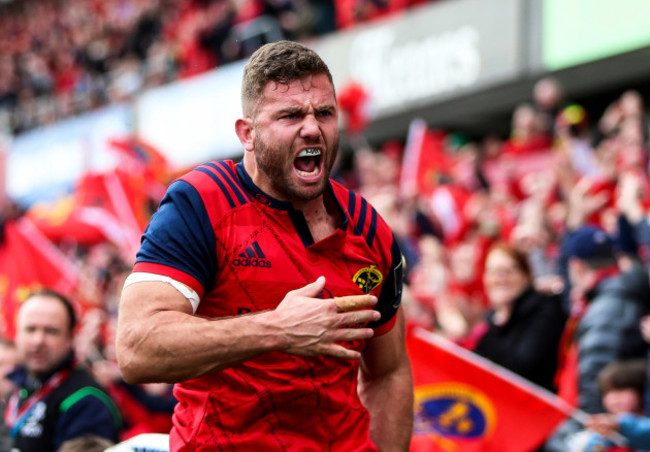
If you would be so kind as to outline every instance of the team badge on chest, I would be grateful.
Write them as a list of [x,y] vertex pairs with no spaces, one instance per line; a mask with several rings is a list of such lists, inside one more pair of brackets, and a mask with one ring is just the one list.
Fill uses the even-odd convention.
[[367,294],[372,290],[381,284],[383,280],[383,275],[374,265],[370,265],[372,266],[362,268],[354,275],[353,280],[357,286]]

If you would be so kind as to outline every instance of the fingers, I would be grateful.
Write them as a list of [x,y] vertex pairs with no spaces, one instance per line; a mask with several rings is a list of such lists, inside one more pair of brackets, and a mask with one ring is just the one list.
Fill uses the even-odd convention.
[[339,345],[334,345],[329,353],[325,353],[331,356],[342,359],[353,360],[357,360],[361,358],[361,353],[357,351],[349,349]]
[[328,356],[341,359],[350,360],[356,360],[360,359],[361,355],[359,351],[347,348],[339,344],[328,344],[327,346],[323,345],[317,349],[307,350],[300,349],[294,350],[288,350],[288,352],[301,356]]
[[[360,358],[361,352],[358,350],[347,348],[344,343],[346,341],[342,340],[334,343],[322,344],[318,350],[314,350],[314,355],[323,356],[329,356],[341,359],[355,360]],[[349,331],[350,337],[347,341],[359,339],[358,337],[352,338],[352,334],[358,335],[362,334],[367,338],[372,337],[373,331],[369,329],[365,329],[363,330],[355,330]]]
[[377,298],[368,294],[363,295],[352,295],[348,296],[334,297],[333,299],[336,305],[339,310],[345,312],[373,306],[377,303]]
[[322,299],[323,290],[326,282],[322,275],[313,282],[288,293],[276,310],[281,323],[289,325],[286,331],[288,346],[285,351],[292,354],[306,356],[330,356],[343,359],[359,359],[361,353],[350,343],[371,338],[375,332],[370,328],[366,328],[366,324],[380,319],[381,314],[373,309],[378,301],[376,296],[367,294],[361,295],[352,295]]
[[336,331],[335,338],[335,342],[349,342],[359,340],[363,340],[371,338],[374,334],[374,330],[370,328],[342,328]]
[[381,315],[378,311],[368,309],[359,310],[350,312],[338,313],[338,320],[336,324],[337,327],[346,326],[352,326],[357,325],[364,324],[368,322],[379,320]]
[[300,288],[291,291],[291,293],[307,297],[315,297],[322,291],[325,286],[326,281],[324,276],[319,276],[315,281]]
[[376,305],[377,301],[377,297],[369,294],[351,295],[347,296],[333,297],[334,302],[339,313],[341,313],[337,326],[346,326],[355,325],[378,320],[381,314],[377,311],[364,308],[370,308]]

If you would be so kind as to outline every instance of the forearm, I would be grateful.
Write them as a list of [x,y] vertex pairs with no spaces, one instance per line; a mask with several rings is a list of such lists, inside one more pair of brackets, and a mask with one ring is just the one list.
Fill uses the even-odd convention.
[[130,383],[158,382],[162,381],[172,383],[183,381],[238,364],[268,351],[282,349],[282,339],[270,322],[265,322],[268,312],[253,315],[214,320],[202,319],[182,312],[172,311],[160,311],[150,317],[118,329],[117,352],[123,378]]
[[366,342],[360,368],[359,393],[362,401],[370,413],[370,437],[382,452],[394,452],[408,451],[413,427],[413,383],[409,359],[405,346],[404,333],[405,326],[403,311],[399,308],[397,321],[390,332]]
[[398,369],[387,375],[376,378],[370,378],[362,373],[359,391],[362,401],[370,413],[370,435],[373,442],[379,447],[380,451],[408,451],[412,434],[413,422],[413,389],[411,372],[409,362],[405,359]]
[[[330,355],[342,359],[358,359],[361,352],[344,347],[341,342],[368,339],[374,332],[369,328],[340,328],[345,326],[374,321],[380,318],[379,312],[369,309],[347,312],[339,309],[334,300],[314,298],[324,287],[325,279],[321,277],[315,282],[287,293],[276,309],[247,315],[215,319],[207,319],[195,316],[188,301],[173,286],[160,282],[144,282],[127,286],[123,291],[119,310],[116,347],[118,361],[124,380],[130,383],[159,382],[180,382],[235,365],[270,351],[277,351],[306,356]],[[369,308],[377,302],[376,296],[366,299]]]

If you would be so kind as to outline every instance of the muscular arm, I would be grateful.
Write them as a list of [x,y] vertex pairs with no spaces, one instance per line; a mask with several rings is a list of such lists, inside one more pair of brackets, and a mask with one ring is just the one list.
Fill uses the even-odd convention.
[[412,434],[413,418],[413,387],[410,363],[406,352],[404,338],[404,321],[402,309],[397,312],[398,318],[396,323],[391,331],[379,337],[368,340],[362,353],[359,392],[362,401],[370,413],[371,419],[370,435],[373,442],[378,446],[381,451],[408,451]]
[[[347,359],[358,359],[361,355],[334,342],[370,338],[374,332],[370,329],[339,328],[340,326],[376,320],[380,314],[373,310],[342,312],[331,299],[314,298],[325,286],[325,279],[321,277],[317,281],[299,289],[289,292],[275,310],[249,315],[218,319],[206,319],[194,316],[189,301],[170,285],[162,282],[141,282],[124,287],[119,307],[116,348],[119,367],[126,382],[132,383],[184,381],[243,362],[263,353],[276,350],[304,356],[329,355]],[[371,303],[377,303],[374,296]]]

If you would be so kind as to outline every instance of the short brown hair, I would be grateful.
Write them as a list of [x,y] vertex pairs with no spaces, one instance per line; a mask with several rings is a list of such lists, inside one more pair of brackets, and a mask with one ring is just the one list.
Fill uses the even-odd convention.
[[608,363],[598,374],[597,379],[598,384],[603,395],[612,390],[632,389],[638,392],[642,397],[646,389],[647,368],[648,362],[645,358],[636,358],[634,359],[619,360]]
[[260,99],[266,85],[270,81],[285,85],[293,81],[310,75],[325,74],[334,87],[332,77],[328,67],[316,52],[301,44],[290,41],[280,41],[264,45],[254,52],[244,69],[241,93],[241,99],[244,115],[251,116]]
[[514,246],[508,243],[499,241],[493,244],[488,250],[486,254],[486,260],[489,255],[494,251],[500,251],[506,254],[512,258],[515,262],[520,271],[522,271],[528,278],[532,278],[532,271],[526,254]]
[[64,306],[69,322],[69,332],[73,335],[77,324],[77,317],[75,309],[71,300],[61,293],[52,289],[46,288],[42,288],[30,293],[24,301],[23,303],[34,297],[39,296],[52,298],[57,300]]
[[87,435],[75,438],[63,442],[57,452],[101,452],[115,444],[113,441],[96,435]]

